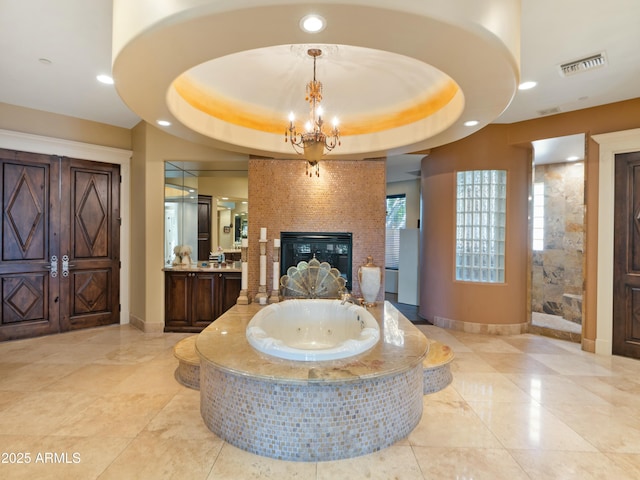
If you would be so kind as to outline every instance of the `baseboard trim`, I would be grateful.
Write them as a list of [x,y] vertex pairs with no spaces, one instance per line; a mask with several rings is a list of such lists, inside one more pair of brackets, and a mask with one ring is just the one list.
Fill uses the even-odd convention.
[[528,323],[510,324],[483,324],[463,321],[434,316],[433,320],[433,324],[443,328],[471,333],[497,335],[518,335],[528,332]]

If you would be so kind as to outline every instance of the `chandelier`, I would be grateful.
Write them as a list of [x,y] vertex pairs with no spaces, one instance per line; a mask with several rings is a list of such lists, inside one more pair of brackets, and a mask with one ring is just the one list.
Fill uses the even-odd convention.
[[304,133],[298,133],[294,124],[294,115],[292,111],[289,116],[289,126],[285,134],[285,142],[290,141],[294,150],[307,160],[307,174],[319,176],[319,161],[325,152],[329,152],[338,145],[340,145],[338,123],[334,117],[332,128],[328,135],[323,132],[323,110],[321,105],[322,97],[322,83],[316,80],[316,59],[323,54],[321,49],[310,49],[306,52],[313,58],[313,80],[306,85],[306,96],[305,100],[309,102],[310,108],[309,119],[306,123]]

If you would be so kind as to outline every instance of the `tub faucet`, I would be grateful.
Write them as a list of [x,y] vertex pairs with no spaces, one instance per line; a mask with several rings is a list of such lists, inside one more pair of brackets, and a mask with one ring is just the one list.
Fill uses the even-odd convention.
[[345,305],[348,302],[352,304],[356,305],[356,301],[353,299],[352,295],[347,292],[341,295],[341,305]]

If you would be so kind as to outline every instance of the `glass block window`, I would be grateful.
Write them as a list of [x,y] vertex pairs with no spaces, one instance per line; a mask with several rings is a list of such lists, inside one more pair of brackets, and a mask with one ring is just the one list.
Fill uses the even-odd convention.
[[540,182],[538,183],[534,183],[533,198],[533,240],[532,247],[534,251],[540,251],[544,250],[544,210],[545,206],[544,189],[544,183]]
[[385,267],[389,269],[398,269],[399,261],[400,239],[400,230],[406,228],[406,194],[400,194],[398,195],[390,195],[386,197],[386,230],[385,253]]
[[456,280],[474,282],[505,283],[505,235],[506,213],[506,190],[507,172],[503,170],[476,170],[457,172],[456,228]]

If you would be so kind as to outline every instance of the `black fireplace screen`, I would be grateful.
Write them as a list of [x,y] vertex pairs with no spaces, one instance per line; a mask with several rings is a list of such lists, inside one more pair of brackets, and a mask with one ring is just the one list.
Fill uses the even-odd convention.
[[301,261],[308,261],[315,257],[319,262],[326,262],[341,272],[341,276],[346,279],[346,286],[348,290],[352,290],[352,233],[312,232],[281,232],[281,276],[286,274],[289,267],[295,266]]

